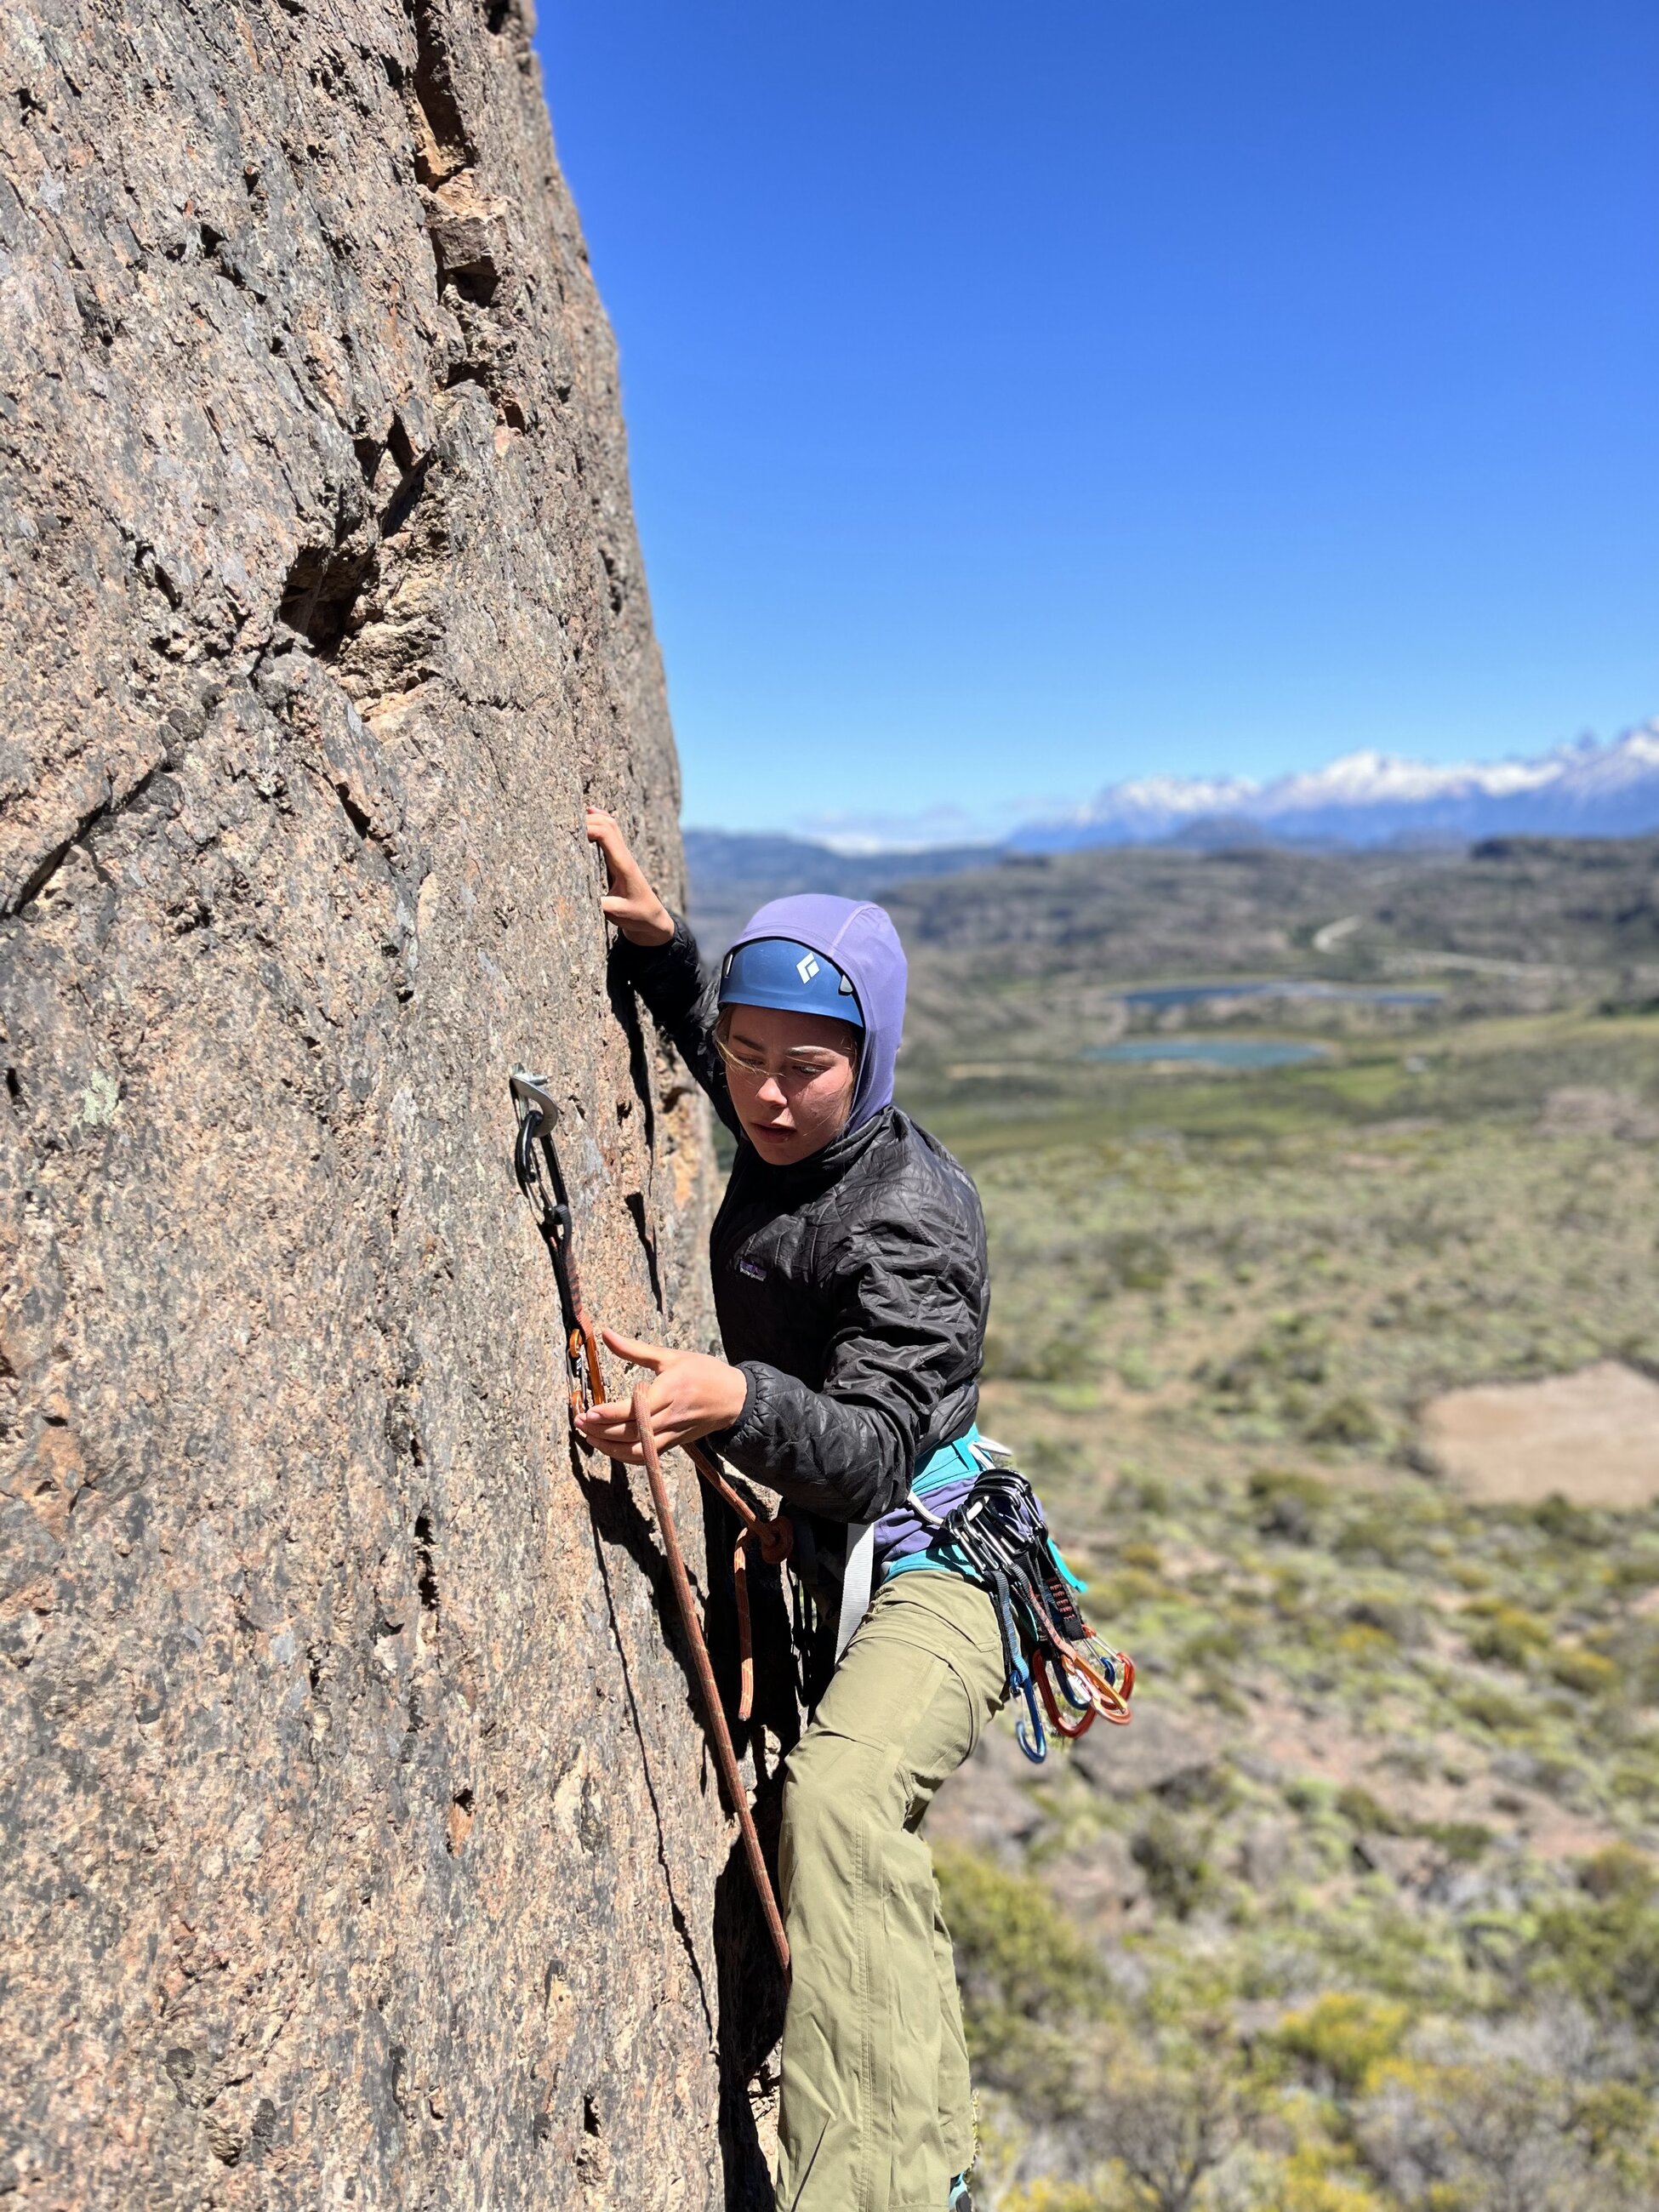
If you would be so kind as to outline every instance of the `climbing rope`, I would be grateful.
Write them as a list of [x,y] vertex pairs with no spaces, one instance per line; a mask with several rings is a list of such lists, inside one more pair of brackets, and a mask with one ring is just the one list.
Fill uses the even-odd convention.
[[740,1678],[738,1719],[745,1724],[752,1717],[755,1686],[751,1622],[748,1583],[748,1557],[753,1547],[768,1565],[781,1565],[793,1554],[793,1527],[787,1516],[762,1516],[736,1490],[720,1471],[715,1461],[694,1443],[682,1445],[702,1480],[723,1499],[738,1520],[740,1530],[733,1552],[732,1567],[738,1631]]
[[[751,1876],[779,1963],[787,1978],[790,1970],[790,1951],[779,1907],[743,1783],[678,1540],[677,1528],[664,1480],[648,1405],[648,1385],[636,1388],[631,1400],[637,1433],[681,1618],[691,1650],[723,1783],[738,1817]],[[738,1498],[723,1483],[719,1486],[734,1504]]]
[[[515,1178],[530,1204],[552,1262],[565,1334],[570,1414],[574,1417],[606,1397],[596,1330],[584,1304],[574,1250],[573,1215],[551,1132],[558,1108],[544,1079],[519,1070],[510,1079],[519,1122],[514,1153]],[[787,1978],[791,1960],[781,1913],[745,1791],[668,1498],[647,1401],[647,1385],[633,1392],[632,1407],[656,1516],[726,1794],[738,1818],[750,1873],[773,1946]],[[754,1671],[747,1571],[750,1547],[772,1564],[789,1557],[793,1534],[787,1517],[764,1518],[729,1482],[709,1455],[690,1443],[684,1447],[700,1475],[737,1516],[740,1531],[733,1554],[740,1653],[740,1721],[748,1722],[753,1709]]]

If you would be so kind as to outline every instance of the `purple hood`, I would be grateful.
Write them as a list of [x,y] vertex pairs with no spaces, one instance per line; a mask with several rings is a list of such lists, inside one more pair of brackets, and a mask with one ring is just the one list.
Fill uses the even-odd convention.
[[905,955],[891,919],[880,906],[823,894],[799,894],[769,902],[753,915],[732,947],[763,939],[782,938],[796,940],[833,963],[851,981],[864,1022],[864,1040],[848,1133],[856,1129],[892,1100],[895,1064],[903,1024],[907,971]]

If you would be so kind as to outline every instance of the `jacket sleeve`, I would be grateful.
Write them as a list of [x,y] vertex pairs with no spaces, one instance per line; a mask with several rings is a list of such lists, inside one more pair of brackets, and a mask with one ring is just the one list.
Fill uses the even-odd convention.
[[659,1025],[669,1036],[692,1076],[709,1097],[720,1120],[735,1136],[742,1133],[732,1107],[724,1065],[714,1040],[718,1012],[716,986],[702,971],[695,938],[684,919],[675,915],[673,937],[662,946],[640,946],[618,935],[612,953],[617,971],[632,986]]
[[978,1371],[983,1332],[983,1282],[965,1260],[953,1260],[918,1224],[896,1222],[861,1226],[840,1285],[823,1386],[817,1390],[767,1362],[742,1362],[749,1394],[738,1422],[714,1443],[740,1469],[804,1509],[842,1522],[878,1520],[907,1497],[934,1410],[948,1391]]

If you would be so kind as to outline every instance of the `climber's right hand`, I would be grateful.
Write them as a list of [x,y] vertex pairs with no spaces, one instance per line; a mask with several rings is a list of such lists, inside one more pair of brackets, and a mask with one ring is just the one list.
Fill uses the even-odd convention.
[[603,911],[630,943],[642,947],[664,945],[673,937],[674,919],[652,887],[633,854],[614,816],[592,806],[586,812],[586,835],[600,848],[607,869],[610,893],[601,900]]
[[[653,1377],[645,1393],[653,1432],[659,1449],[690,1443],[731,1426],[741,1418],[748,1401],[749,1382],[744,1371],[712,1355],[633,1340],[607,1328],[600,1332],[609,1349],[630,1364],[648,1369]],[[583,1438],[614,1460],[641,1465],[644,1459],[630,1397],[595,1405],[574,1416],[574,1425]]]

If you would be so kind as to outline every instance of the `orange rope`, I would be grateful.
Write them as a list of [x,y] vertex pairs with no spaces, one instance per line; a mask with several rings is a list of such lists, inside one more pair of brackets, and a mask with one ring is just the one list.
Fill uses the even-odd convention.
[[748,1548],[752,1543],[769,1564],[780,1564],[792,1555],[793,1537],[793,1525],[786,1516],[764,1520],[726,1480],[714,1460],[693,1443],[683,1446],[704,1481],[725,1500],[738,1520],[742,1529],[734,1549],[732,1567],[738,1620],[740,1665],[739,1720],[747,1724],[753,1712],[755,1677],[748,1581]]
[[[648,1386],[642,1384],[633,1394],[631,1407],[683,1624],[690,1646],[722,1780],[739,1823],[750,1873],[777,1957],[787,1978],[790,1968],[789,1948],[776,1899],[745,1792],[693,1595],[664,1480],[648,1405]],[[690,1453],[700,1471],[748,1522],[738,1550],[766,1524],[703,1462],[702,1454]],[[744,1624],[747,1620],[746,1594],[741,1575],[739,1587]],[[744,1665],[752,1687],[752,1657],[745,1651]]]

